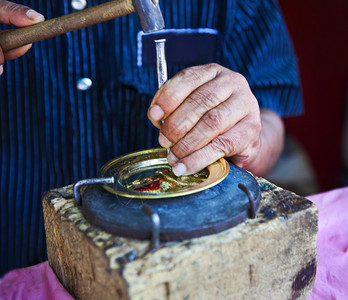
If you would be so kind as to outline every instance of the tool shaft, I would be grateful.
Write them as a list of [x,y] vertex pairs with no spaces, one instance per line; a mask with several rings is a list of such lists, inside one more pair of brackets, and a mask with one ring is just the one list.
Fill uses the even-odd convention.
[[[156,59],[157,67],[158,87],[160,88],[166,82],[168,78],[167,71],[167,66],[165,54],[165,45],[166,39],[158,39],[160,40],[155,40],[156,46]],[[170,152],[170,148],[166,148],[167,156],[168,156]],[[163,125],[163,121],[162,119],[162,123]]]
[[4,52],[32,43],[54,37],[62,34],[106,21],[129,14],[136,11],[135,10],[131,0],[114,0],[109,2],[108,2],[73,13],[49,20],[38,24],[4,32],[0,34],[0,46]]
[[156,56],[157,68],[158,86],[159,88],[166,82],[168,78],[167,71],[167,65],[165,55],[165,44],[166,40],[164,39],[158,39],[160,40],[155,40],[156,46]]

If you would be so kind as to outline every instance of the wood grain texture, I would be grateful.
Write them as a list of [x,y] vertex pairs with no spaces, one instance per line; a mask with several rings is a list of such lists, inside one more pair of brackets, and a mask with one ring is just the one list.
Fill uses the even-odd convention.
[[150,242],[123,238],[109,234],[90,224],[86,221],[72,199],[72,185],[47,192],[43,197],[43,201],[49,262],[60,280],[73,296],[79,299],[300,299],[306,299],[314,284],[316,262],[317,207],[307,200],[273,185],[261,178],[257,178],[262,191],[261,207],[255,219],[250,219],[238,226],[217,234],[163,245],[156,251],[148,253]]
[[0,33],[0,46],[4,52],[29,44],[57,36],[68,32],[114,19],[131,13],[135,11],[131,0],[114,0],[102,4],[69,14],[46,21],[38,24]]

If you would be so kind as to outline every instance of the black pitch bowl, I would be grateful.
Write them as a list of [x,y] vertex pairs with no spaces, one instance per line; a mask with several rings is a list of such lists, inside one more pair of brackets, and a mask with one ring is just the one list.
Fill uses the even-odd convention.
[[[217,233],[237,225],[244,221],[249,217],[254,217],[260,203],[261,195],[258,184],[254,177],[246,171],[233,165],[229,165],[229,171],[223,180],[211,187],[186,194],[173,197],[161,197],[161,195],[146,195],[146,197],[128,197],[110,191],[104,186],[90,185],[83,192],[81,203],[82,212],[88,221],[108,232],[120,236],[147,240],[153,238],[154,232],[153,222],[146,210],[157,214],[159,218],[159,240],[164,241],[178,241]],[[103,176],[108,176],[106,169],[102,169]],[[106,186],[112,188],[112,183]],[[111,168],[106,168],[111,172]]]

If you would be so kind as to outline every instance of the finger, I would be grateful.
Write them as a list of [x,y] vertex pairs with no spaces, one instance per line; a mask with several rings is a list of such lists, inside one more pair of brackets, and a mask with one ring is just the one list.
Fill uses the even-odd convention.
[[208,65],[190,67],[179,72],[172,78],[165,83],[157,92],[151,104],[148,112],[148,116],[150,120],[156,127],[161,128],[161,120],[164,119],[174,111],[192,92],[200,86],[216,77],[219,72],[221,71],[222,67],[216,64],[210,64]]
[[233,91],[233,80],[229,74],[234,74],[231,72],[222,72],[214,78],[196,89],[181,103],[179,107],[164,120],[161,129],[161,134],[158,142],[164,147],[170,147],[182,138],[193,128],[206,112],[218,106],[222,102],[228,99]]
[[5,61],[6,60],[11,60],[19,57],[25,54],[32,46],[32,44],[28,44],[28,45],[23,46],[9,51],[4,54]]
[[34,10],[22,5],[3,0],[0,0],[0,23],[9,25],[13,25],[21,27],[35,24],[44,21],[44,16]]
[[[161,145],[168,148],[172,146],[170,143],[174,144],[172,151],[178,158],[182,158],[186,156],[190,153],[201,148],[217,136],[231,128],[248,114],[254,114],[254,107],[258,108],[256,97],[251,92],[247,84],[245,86],[246,80],[240,74],[229,71],[227,76],[222,76],[228,82],[219,82],[218,78],[213,80],[217,85],[214,91],[219,91],[217,96],[223,99],[228,94],[228,99],[222,102],[217,106],[211,109],[206,105],[199,109],[199,113],[192,122],[192,114],[188,114],[184,112],[194,108],[189,104],[183,103],[184,109],[180,112],[180,108],[171,115],[164,122],[159,140]],[[179,121],[175,124],[171,119],[177,112],[181,114],[181,119],[177,114]],[[216,98],[215,103],[220,102]],[[214,102],[210,100],[210,105]],[[222,93],[221,90],[227,90]],[[256,110],[257,115],[260,113]],[[205,99],[203,102],[207,102]],[[244,88],[239,87],[244,86]]]
[[222,157],[239,156],[234,162],[241,167],[245,166],[251,160],[257,155],[257,152],[259,140],[259,126],[251,126],[250,122],[238,122],[233,128],[221,135],[215,138],[204,147],[196,151],[182,159],[177,161],[173,166],[173,171],[177,177],[178,176],[193,174],[201,170]]
[[245,102],[235,101],[232,96],[229,100],[222,103],[217,107],[209,111],[203,116],[192,130],[171,148],[171,154],[168,158],[169,163],[174,163],[175,159],[176,158],[180,159],[201,148],[208,144],[208,143],[221,134],[229,130],[239,122],[245,118],[248,112],[243,105]]

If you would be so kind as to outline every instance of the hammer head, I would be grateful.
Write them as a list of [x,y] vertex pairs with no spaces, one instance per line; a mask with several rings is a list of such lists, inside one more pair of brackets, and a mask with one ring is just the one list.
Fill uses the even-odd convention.
[[133,5],[138,16],[139,17],[142,30],[146,33],[157,31],[164,28],[164,21],[159,5],[158,0],[132,0]]

